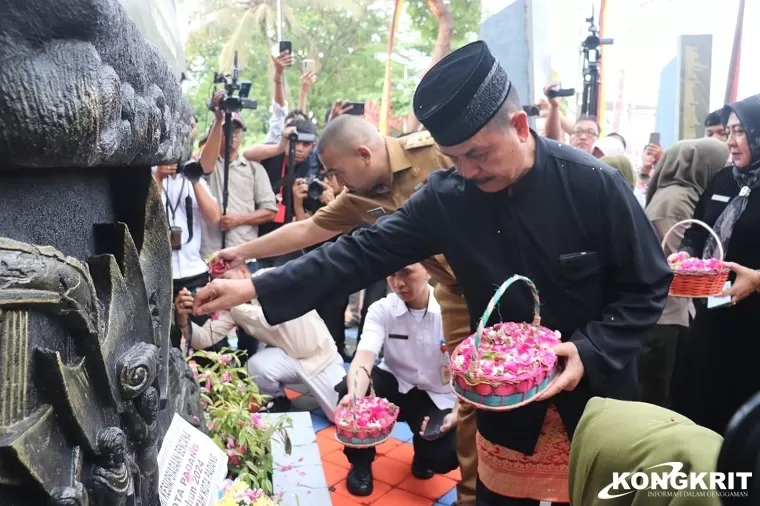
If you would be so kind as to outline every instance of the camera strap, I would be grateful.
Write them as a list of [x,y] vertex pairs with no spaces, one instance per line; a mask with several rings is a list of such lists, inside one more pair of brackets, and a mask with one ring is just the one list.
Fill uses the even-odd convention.
[[189,244],[189,243],[193,238],[193,201],[192,197],[188,194],[185,199],[185,208],[186,216],[188,231],[188,238],[185,244]]
[[183,175],[182,180],[182,185],[178,196],[173,206],[172,206],[168,192],[168,186],[169,182],[165,177],[164,183],[162,186],[162,190],[165,196],[165,208],[167,217],[171,219],[171,225],[174,225],[176,221],[176,211],[178,210],[182,197],[184,193],[186,183],[186,179]]

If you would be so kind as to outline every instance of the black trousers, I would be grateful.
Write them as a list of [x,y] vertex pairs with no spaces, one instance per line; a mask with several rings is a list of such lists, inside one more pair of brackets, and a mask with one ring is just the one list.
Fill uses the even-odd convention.
[[687,332],[688,328],[677,325],[655,325],[645,334],[639,353],[638,361],[639,379],[641,390],[641,401],[667,408],[671,408],[671,388],[679,342]]
[[345,311],[348,304],[348,296],[329,296],[316,310],[319,315],[325,323],[338,349],[341,354],[345,349]]
[[[425,391],[414,388],[405,394],[400,394],[397,380],[392,374],[374,366],[371,375],[375,390],[377,396],[385,398],[399,407],[399,414],[398,421],[407,422],[413,434],[414,461],[438,474],[445,474],[457,468],[458,464],[456,453],[456,428],[450,431],[438,439],[431,441],[423,439],[419,434],[423,418],[442,412],[436,406]],[[369,468],[376,455],[376,448],[360,449],[344,447],[344,452],[351,465]],[[336,388],[341,399],[347,392],[346,378]],[[443,410],[446,414],[452,410]]]
[[357,345],[360,340],[369,306],[375,302],[385,297],[388,293],[388,285],[386,280],[381,280],[367,287],[366,286],[364,297],[363,306],[361,310],[361,317],[357,332]]
[[[476,487],[476,506],[539,506],[542,501],[531,499],[521,499],[502,496],[491,491],[478,479]],[[561,503],[551,502],[552,506],[569,506],[569,503]]]

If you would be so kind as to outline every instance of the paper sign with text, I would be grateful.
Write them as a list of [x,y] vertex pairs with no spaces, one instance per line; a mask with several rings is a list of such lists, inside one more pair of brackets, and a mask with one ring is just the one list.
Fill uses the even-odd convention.
[[175,413],[174,417],[165,437],[158,456],[159,470],[159,493],[161,506],[211,506],[218,498],[218,491],[227,475],[227,456],[211,439]]

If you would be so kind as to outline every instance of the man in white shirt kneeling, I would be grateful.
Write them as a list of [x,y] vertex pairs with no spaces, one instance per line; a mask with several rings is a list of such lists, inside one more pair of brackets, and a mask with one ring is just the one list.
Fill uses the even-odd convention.
[[[269,325],[258,302],[254,300],[249,304],[243,304],[215,315],[201,326],[189,321],[188,316],[192,311],[193,297],[188,291],[181,293],[176,304],[178,321],[187,342],[195,349],[209,348],[226,337],[236,326],[241,327],[247,334],[268,345],[267,349],[261,350],[248,360],[246,366],[249,374],[254,377],[261,393],[273,397],[271,412],[287,411],[289,402],[284,392],[284,385],[302,383],[306,385],[328,418],[333,419],[339,396],[334,386],[345,378],[344,363],[327,327],[315,310],[295,319],[275,326]],[[228,279],[244,279],[250,275],[246,266],[225,272],[224,277]],[[253,276],[258,275],[271,269],[260,269]]]
[[[348,402],[355,393],[360,396],[369,393],[369,379],[363,369],[370,372],[376,394],[399,406],[399,421],[406,421],[413,432],[414,458],[412,464],[412,475],[419,479],[430,479],[435,473],[445,474],[458,467],[455,444],[456,398],[449,384],[448,354],[441,349],[443,336],[440,307],[429,284],[430,276],[421,264],[413,264],[391,275],[388,280],[393,293],[369,306],[362,334],[346,380],[336,387],[342,396],[341,403]],[[347,488],[352,495],[369,496],[373,490],[371,465],[376,453],[374,448],[360,449],[345,447],[344,452],[351,465],[347,480]],[[429,420],[432,426],[442,423],[440,431],[433,434],[424,433]],[[383,348],[383,359],[377,367],[372,367]]]

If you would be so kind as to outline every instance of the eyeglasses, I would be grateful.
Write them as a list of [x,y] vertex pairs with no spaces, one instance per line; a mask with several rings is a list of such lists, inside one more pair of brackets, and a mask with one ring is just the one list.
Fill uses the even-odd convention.
[[571,131],[571,135],[577,137],[584,135],[588,137],[595,138],[599,135],[596,131],[587,129],[574,129]]

